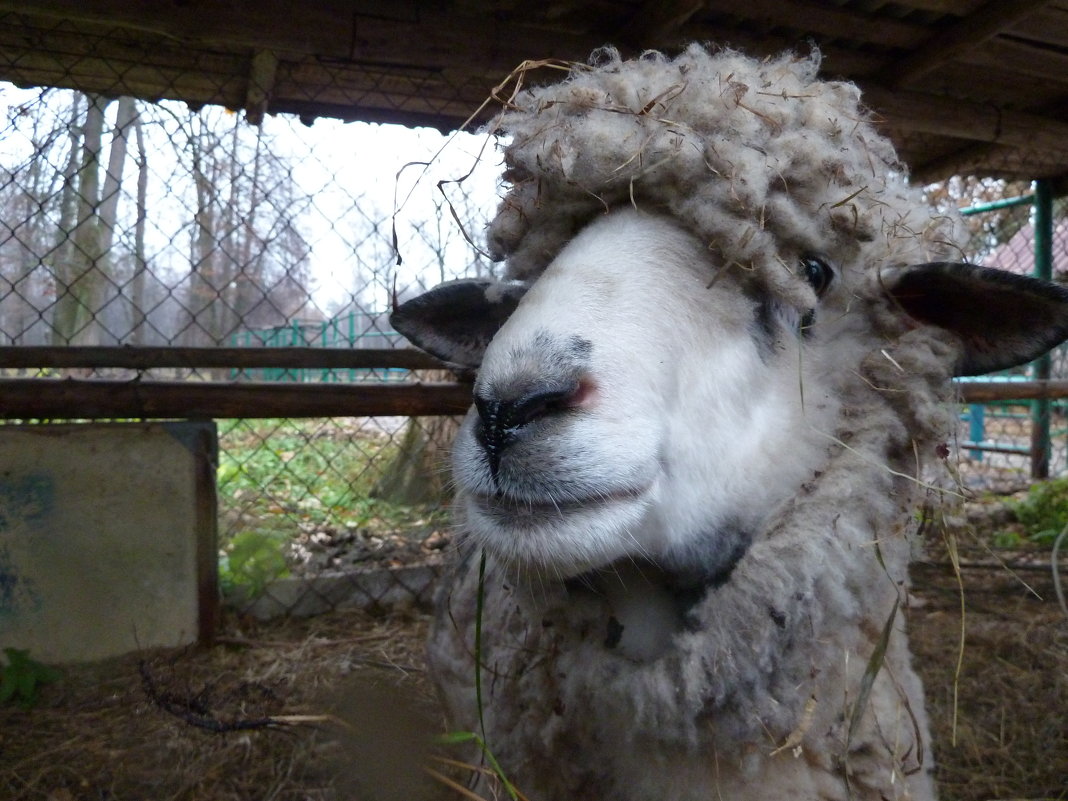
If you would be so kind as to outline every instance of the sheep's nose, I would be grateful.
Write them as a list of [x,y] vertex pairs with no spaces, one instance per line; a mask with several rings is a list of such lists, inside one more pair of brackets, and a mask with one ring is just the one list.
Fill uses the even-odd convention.
[[476,396],[474,401],[481,423],[477,435],[478,440],[487,453],[492,474],[496,478],[501,454],[505,449],[515,441],[521,429],[537,420],[570,407],[579,390],[579,381],[551,387],[540,387],[512,399],[501,399]]

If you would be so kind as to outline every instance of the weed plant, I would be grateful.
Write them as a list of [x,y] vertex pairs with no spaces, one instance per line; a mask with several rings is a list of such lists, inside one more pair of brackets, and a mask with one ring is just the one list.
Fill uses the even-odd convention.
[[447,512],[436,506],[406,506],[373,496],[373,487],[398,451],[399,432],[392,434],[370,432],[338,420],[261,419],[220,421],[217,485],[220,514],[220,578],[225,592],[240,586],[253,595],[260,593],[268,582],[288,574],[287,556],[293,539],[307,532],[355,530],[375,536],[398,535],[414,527],[442,522]]

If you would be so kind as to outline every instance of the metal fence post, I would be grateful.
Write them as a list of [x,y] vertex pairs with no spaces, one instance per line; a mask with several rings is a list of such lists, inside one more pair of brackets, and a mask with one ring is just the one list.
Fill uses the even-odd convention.
[[[1052,191],[1049,181],[1041,179],[1034,183],[1034,238],[1035,276],[1044,280],[1052,280]],[[1031,443],[1031,479],[1045,479],[1049,477],[1050,459],[1050,402],[1047,398],[1031,401],[1032,432]],[[1051,373],[1051,356],[1046,354],[1033,362],[1033,378],[1037,380],[1049,380]]]

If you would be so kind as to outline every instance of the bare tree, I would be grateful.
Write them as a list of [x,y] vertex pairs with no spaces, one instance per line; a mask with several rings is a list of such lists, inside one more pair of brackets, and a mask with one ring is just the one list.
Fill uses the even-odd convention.
[[290,167],[273,154],[271,137],[262,129],[254,129],[236,118],[227,135],[220,131],[221,114],[202,111],[189,124],[188,146],[196,201],[190,256],[191,265],[185,303],[188,317],[187,340],[221,344],[240,328],[276,326],[285,324],[308,304],[310,246],[300,232],[300,218],[311,200],[299,192]]
[[49,123],[48,117],[39,111],[49,100],[50,90],[42,90],[33,103],[27,103],[12,110],[12,125],[28,120],[30,129],[27,137],[32,146],[31,155],[24,165],[2,168],[0,184],[0,284],[0,315],[3,336],[13,344],[41,344],[46,325],[44,311],[51,305],[47,258],[55,246],[50,227],[50,214],[54,213],[62,176],[50,167],[50,158],[63,146],[65,127]]
[[145,345],[146,311],[146,281],[148,270],[145,242],[147,217],[148,171],[148,161],[143,122],[139,114],[134,114],[133,125],[137,150],[137,168],[136,209],[134,231],[133,273],[130,280],[132,313],[131,330],[131,342],[135,345]]
[[81,130],[80,158],[74,180],[65,186],[64,212],[72,202],[78,211],[74,229],[65,228],[66,220],[61,218],[59,236],[68,239],[71,246],[58,249],[54,265],[57,289],[57,301],[53,321],[53,340],[60,344],[83,345],[100,344],[104,327],[100,318],[111,272],[112,249],[118,224],[118,208],[127,151],[128,132],[137,113],[133,98],[122,98],[119,103],[116,125],[112,132],[108,162],[102,186],[100,173],[106,110],[111,101],[102,95],[87,95],[86,115]]

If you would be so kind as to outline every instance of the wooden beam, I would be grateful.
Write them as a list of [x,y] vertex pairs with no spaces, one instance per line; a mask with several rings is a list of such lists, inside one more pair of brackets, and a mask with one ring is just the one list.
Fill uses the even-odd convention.
[[891,87],[899,88],[915,82],[939,66],[955,59],[962,54],[1017,23],[1022,19],[1049,4],[1050,0],[990,0],[968,16],[937,32],[928,39],[927,43],[904,58],[887,67],[883,75],[884,82]]
[[983,403],[999,401],[1018,401],[1045,399],[1068,399],[1068,380],[1028,381],[994,381],[982,381],[961,382],[957,384],[963,403]]
[[902,91],[876,85],[862,84],[865,101],[868,105],[891,121],[894,128],[954,137],[966,141],[994,143],[1021,148],[1062,150],[1068,140],[1068,123],[1036,114],[1005,109],[985,104],[915,91]]
[[962,55],[959,60],[965,64],[983,69],[1007,70],[1019,81],[1020,76],[1032,77],[1050,87],[1059,86],[1060,91],[1068,91],[1068,56],[1064,52],[1043,46],[1038,46],[1016,41],[996,39]]
[[963,17],[977,9],[982,4],[984,0],[899,0],[896,5],[918,10]]
[[[808,51],[808,44],[793,36],[781,34],[756,34],[722,24],[711,25],[703,22],[691,22],[680,31],[680,37],[687,41],[709,41],[739,49],[755,57],[772,56],[791,51],[804,53]],[[822,72],[828,77],[834,78],[845,76],[852,81],[876,74],[885,62],[885,58],[880,54],[858,49],[829,45],[820,48],[822,59]]]
[[277,54],[270,50],[259,50],[253,56],[250,65],[248,87],[246,92],[245,107],[246,118],[249,123],[256,126],[260,125],[266,112],[275,87],[275,82],[279,60]]
[[463,415],[471,404],[471,385],[462,383],[398,384],[394,383],[332,384],[232,384],[197,382],[136,382],[29,379],[0,379],[0,419],[104,419],[127,418],[152,419],[209,419],[232,418],[405,416]]
[[[87,24],[102,29],[119,28],[172,41],[176,46],[207,45],[217,48],[264,49],[317,55],[337,59],[350,58],[356,22],[361,15],[348,0],[229,0],[185,0],[181,2],[131,3],[126,0],[0,0],[0,11],[39,17],[52,23]],[[415,0],[396,0],[394,18],[416,18],[414,13],[402,14],[402,6],[412,4]]]
[[886,48],[912,49],[921,45],[929,34],[929,30],[922,25],[836,7],[811,0],[793,0],[787,3],[780,0],[709,0],[704,4],[707,10],[750,21],[762,26],[796,30],[802,35],[812,35],[836,40],[845,39],[873,44]]
[[[1026,174],[1016,172],[1022,166],[1011,164],[1011,157],[1016,153],[1003,146],[980,143],[968,145],[948,154],[917,164],[910,164],[910,177],[913,183],[924,185],[944,180],[955,175],[991,175],[996,174],[1000,177],[1007,177],[1010,173],[1021,180],[1031,180],[1036,177],[1029,168]],[[999,170],[993,167],[999,160],[996,156],[1000,153],[1003,158],[1003,168]]]
[[[35,379],[0,379],[0,419],[111,419],[122,418],[157,419],[187,418],[198,419],[305,417],[422,416],[464,414],[471,404],[471,385],[465,383],[375,384],[232,384],[192,382],[133,382]],[[964,403],[985,403],[990,401],[1068,398],[1068,380],[1047,381],[968,383],[957,385]]]
[[220,368],[359,369],[379,368],[426,369],[448,369],[444,363],[422,352],[411,348],[372,349],[291,347],[234,348],[194,347],[73,346],[67,347],[37,346],[2,346],[0,350],[0,368],[123,368],[137,370],[147,370],[155,368]]
[[1068,7],[1061,3],[1041,9],[1034,14],[1018,21],[1008,32],[1016,37],[1059,47],[1064,45],[1064,32],[1068,27]]
[[703,0],[645,0],[624,26],[616,32],[612,38],[639,50],[661,47],[673,38],[686,22],[705,5]]
[[922,162],[910,161],[910,172],[914,182],[923,184],[936,182],[955,175],[979,175],[999,178],[1028,181],[1040,178],[1064,180],[1068,175],[1068,145],[1056,151],[1048,150],[1028,150],[993,144],[976,143],[968,145],[948,154]]
[[[600,36],[566,33],[531,25],[494,26],[482,18],[429,8],[407,19],[394,16],[360,17],[357,28],[338,24],[330,35],[345,39],[344,55],[336,55],[339,45],[307,37],[300,10],[284,4],[284,19],[294,18],[294,32],[288,40],[284,25],[254,26],[241,36],[241,21],[260,20],[267,12],[247,0],[230,3],[214,0],[166,5],[167,13],[156,13],[156,4],[128,4],[105,0],[84,4],[60,0],[22,4],[0,0],[0,11],[11,11],[0,30],[0,78],[24,86],[53,86],[112,95],[129,95],[149,100],[174,99],[195,105],[218,104],[234,109],[244,108],[248,99],[249,47],[274,51],[278,61],[268,112],[294,113],[305,118],[324,116],[456,129],[487,97],[490,89],[514,69],[520,58],[513,45],[522,40],[526,54],[582,60],[605,40]],[[29,16],[24,12],[54,6],[47,17]],[[457,43],[464,43],[464,55],[457,56]],[[187,14],[190,8],[198,9],[200,16]],[[56,22],[68,10],[71,18]]]

